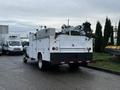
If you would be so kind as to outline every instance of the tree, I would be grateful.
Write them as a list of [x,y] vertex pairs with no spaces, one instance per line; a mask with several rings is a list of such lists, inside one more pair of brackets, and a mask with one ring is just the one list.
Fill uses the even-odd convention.
[[87,32],[91,32],[91,24],[89,22],[84,22],[86,23],[83,23],[84,30],[87,34]]
[[117,45],[120,45],[120,20],[118,26],[117,38]]
[[104,49],[106,45],[107,47],[108,42],[110,38],[111,30],[111,23],[110,19],[106,18],[105,26],[104,31]]
[[95,38],[95,51],[97,52],[101,52],[103,47],[103,43],[102,32],[102,27],[99,21],[98,21],[96,25]]
[[91,26],[92,25],[88,22],[84,22],[86,23],[83,23],[83,31],[85,31],[85,35],[90,38],[93,37]]
[[111,26],[110,38],[110,44],[113,45],[114,45],[114,39],[113,30],[113,26]]

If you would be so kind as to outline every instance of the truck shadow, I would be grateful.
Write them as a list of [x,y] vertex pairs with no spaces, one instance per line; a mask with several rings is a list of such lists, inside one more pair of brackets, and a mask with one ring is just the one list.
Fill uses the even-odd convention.
[[52,66],[46,70],[42,70],[42,71],[38,68],[38,64],[36,62],[30,61],[32,62],[29,62],[26,64],[30,69],[39,71],[45,73],[51,73],[52,75],[52,73],[56,74],[54,73],[59,74],[71,73],[75,73],[73,74],[78,73],[84,73],[82,69],[80,68],[82,67],[80,67],[76,69],[72,69],[68,67],[70,66],[66,65]]
[[82,79],[90,80],[94,79],[94,76],[92,72],[91,74],[91,70],[87,70],[82,67],[79,68],[75,70],[74,68],[74,70],[69,68],[69,66],[67,65],[62,65],[58,67],[54,67],[50,68],[47,70],[43,71],[39,70],[36,62],[29,62],[25,65],[22,66],[26,66],[23,68],[28,70],[26,71],[25,69],[26,72],[30,72],[31,73],[32,71],[32,74],[39,78],[42,77],[43,78],[47,78],[49,80],[54,79],[52,78],[56,79],[54,80],[59,79],[58,81],[61,79],[59,78],[66,80],[68,78],[69,78],[73,79],[73,77],[75,81],[81,81],[81,79],[84,80]]

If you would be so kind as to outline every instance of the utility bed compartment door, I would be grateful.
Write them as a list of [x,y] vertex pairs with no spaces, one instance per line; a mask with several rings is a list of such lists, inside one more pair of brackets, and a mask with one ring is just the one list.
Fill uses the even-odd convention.
[[61,35],[59,38],[60,45],[59,48],[60,46],[60,51],[63,52],[88,52],[88,48],[91,48],[92,44],[91,40],[88,40],[88,38],[84,36],[73,36]]

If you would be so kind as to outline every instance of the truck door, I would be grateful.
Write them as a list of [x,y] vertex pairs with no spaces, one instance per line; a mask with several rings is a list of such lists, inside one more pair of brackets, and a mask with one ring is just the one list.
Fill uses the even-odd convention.
[[[88,49],[88,44],[87,46],[88,41],[85,41],[85,37],[75,36],[67,36],[61,35],[60,40],[60,51],[63,52],[73,52],[71,53],[80,52],[88,52],[87,47]],[[86,44],[86,42],[87,42],[87,43]],[[89,44],[89,46],[90,46],[90,45]]]

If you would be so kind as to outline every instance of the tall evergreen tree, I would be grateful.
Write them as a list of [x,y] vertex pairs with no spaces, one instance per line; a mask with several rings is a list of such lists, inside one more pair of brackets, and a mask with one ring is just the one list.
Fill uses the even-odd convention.
[[113,26],[111,26],[111,30],[110,37],[110,44],[113,45],[114,45],[114,39],[113,30]]
[[111,23],[110,19],[106,18],[105,26],[104,31],[104,47],[107,45],[110,37],[111,31]]
[[120,45],[120,20],[118,26],[117,38],[117,45]]
[[97,52],[101,52],[103,47],[103,43],[102,34],[102,27],[99,21],[98,21],[96,25],[95,38],[95,51]]

